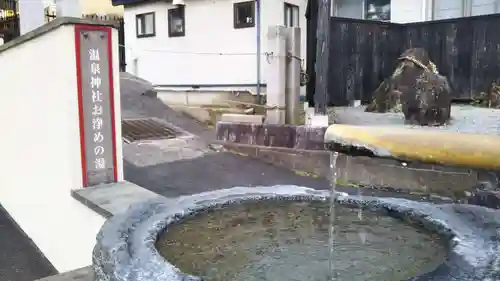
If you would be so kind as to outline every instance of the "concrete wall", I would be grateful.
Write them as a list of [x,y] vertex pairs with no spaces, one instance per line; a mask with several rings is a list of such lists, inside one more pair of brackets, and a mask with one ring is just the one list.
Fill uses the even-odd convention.
[[[208,1],[198,0],[185,1],[185,27],[186,33],[184,37],[168,37],[167,9],[173,8],[171,4],[162,1],[126,7],[124,15],[126,29],[125,34],[127,50],[127,71],[135,74],[157,85],[216,84],[256,84],[256,28],[233,29],[233,3],[243,1],[227,0]],[[267,35],[268,25],[284,25],[284,0],[279,0],[261,0],[262,52],[267,52]],[[156,37],[136,38],[136,14],[155,12]],[[306,1],[294,0],[287,0],[287,2],[299,6],[300,24],[302,28],[302,53],[305,57],[306,37],[305,22],[305,11]],[[267,58],[263,55],[261,60],[262,64],[262,70],[261,83],[266,81],[266,72]],[[233,55],[217,55],[217,53],[231,54]]]
[[[75,29],[73,24],[55,25],[61,20],[56,20],[47,25],[54,28],[45,33],[36,35],[48,28],[44,26],[1,47],[0,52],[0,83],[2,85],[0,109],[0,118],[2,122],[2,137],[0,141],[1,168],[0,187],[0,202],[29,237],[34,241],[41,251],[59,271],[67,271],[91,264],[91,252],[95,242],[95,237],[104,219],[72,198],[70,194],[71,190],[82,188],[82,178],[78,99],[75,53]],[[114,68],[116,145],[118,164],[118,180],[123,180],[123,167],[122,163],[120,101],[117,32],[113,30],[113,64]],[[30,40],[24,40],[31,36],[36,36]]]
[[111,0],[79,0],[80,6],[83,14],[103,14],[123,15],[124,10],[123,6],[113,6],[111,2]]
[[[400,0],[396,1],[391,1],[391,21],[397,23],[406,23],[423,21],[427,19],[427,8],[426,10],[428,0]],[[454,1],[450,0],[448,1]]]

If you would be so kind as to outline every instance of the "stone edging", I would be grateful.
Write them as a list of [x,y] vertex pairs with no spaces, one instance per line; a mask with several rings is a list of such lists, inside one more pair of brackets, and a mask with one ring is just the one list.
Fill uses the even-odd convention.
[[216,129],[216,137],[217,141],[228,143],[233,143],[264,146],[310,150],[325,150],[324,137],[327,127],[313,127],[294,125],[262,124],[252,124],[225,122],[217,122]]
[[[271,186],[269,187],[236,187],[172,199],[154,200],[131,207],[127,212],[112,217],[104,224],[97,237],[97,243],[93,253],[93,265],[96,281],[201,281],[199,277],[184,274],[171,264],[165,261],[155,248],[156,236],[169,225],[185,216],[211,208],[218,205],[238,203],[244,200],[328,200],[330,192],[295,186]],[[426,228],[438,234],[449,241],[450,250],[446,264],[441,265],[433,272],[411,279],[413,281],[479,281],[498,277],[499,272],[492,272],[499,264],[498,243],[491,238],[497,230],[487,229],[487,224],[477,218],[488,218],[499,223],[495,218],[499,216],[499,211],[476,206],[464,205],[437,205],[403,199],[387,198],[361,197],[338,193],[336,197],[337,202],[345,205],[360,204],[372,209],[383,211],[391,216],[408,218],[421,224]]]

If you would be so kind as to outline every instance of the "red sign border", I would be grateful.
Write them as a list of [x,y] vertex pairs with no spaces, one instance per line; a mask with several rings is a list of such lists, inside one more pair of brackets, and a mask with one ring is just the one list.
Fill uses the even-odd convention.
[[76,69],[78,96],[79,122],[80,138],[82,179],[83,187],[88,187],[87,170],[87,163],[85,151],[85,134],[84,123],[83,100],[82,78],[81,67],[81,51],[80,32],[84,30],[95,31],[103,31],[107,33],[107,53],[109,74],[109,92],[111,120],[111,126],[113,165],[113,175],[115,183],[118,179],[117,170],[116,137],[115,118],[114,86],[113,72],[112,31],[111,27],[88,25],[75,25],[75,47]]

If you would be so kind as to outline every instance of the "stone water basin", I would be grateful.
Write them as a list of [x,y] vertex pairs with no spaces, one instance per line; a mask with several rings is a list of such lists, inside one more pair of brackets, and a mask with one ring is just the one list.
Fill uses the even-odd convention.
[[335,278],[331,279],[329,269],[329,201],[287,200],[265,200],[263,201],[251,201],[214,208],[188,217],[178,223],[171,225],[158,239],[157,248],[163,257],[184,272],[203,277],[207,280],[219,281],[240,280],[252,281],[257,280],[290,281],[328,280],[377,281],[404,280],[433,270],[445,261],[445,243],[437,236],[380,212],[340,206],[335,209],[335,229],[334,252]]
[[239,187],[172,199],[144,203],[108,220],[99,233],[93,255],[93,264],[96,280],[137,281],[141,280],[162,281],[203,280],[219,281],[232,280],[250,281],[255,280],[349,280],[358,281],[370,280],[459,281],[500,280],[497,230],[500,225],[498,211],[476,206],[453,204],[437,204],[394,198],[360,197],[336,192],[334,260],[335,276],[331,276],[328,263],[329,192],[295,186]]

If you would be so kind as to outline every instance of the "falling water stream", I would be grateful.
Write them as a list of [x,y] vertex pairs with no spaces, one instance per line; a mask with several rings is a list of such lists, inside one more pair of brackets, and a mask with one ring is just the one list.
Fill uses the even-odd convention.
[[337,170],[336,163],[337,165],[338,152],[330,152],[330,176],[331,174],[330,183],[331,188],[330,205],[329,207],[330,211],[329,236],[329,242],[328,246],[329,250],[329,277],[330,281],[336,280],[334,257],[335,227],[335,196],[337,180]]
[[[185,273],[200,276],[209,281],[376,281],[398,281],[407,279],[436,268],[445,258],[445,248],[440,240],[426,231],[407,224],[399,220],[374,211],[342,206],[335,199],[339,173],[337,165],[339,152],[330,152],[330,189],[331,195],[329,201],[274,200],[252,201],[217,207],[187,217],[175,224],[168,226],[166,231],[158,237],[156,246],[161,255]],[[362,195],[359,188],[357,196]],[[343,175],[344,179],[349,175]]]

